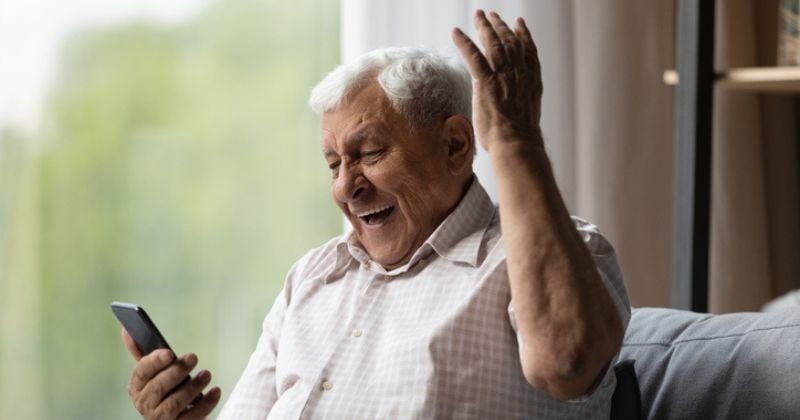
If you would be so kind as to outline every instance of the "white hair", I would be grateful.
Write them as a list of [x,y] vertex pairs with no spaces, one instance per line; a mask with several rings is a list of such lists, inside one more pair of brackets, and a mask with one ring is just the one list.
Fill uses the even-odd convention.
[[372,81],[376,79],[394,109],[409,120],[414,126],[428,128],[432,126],[442,117],[461,115],[471,121],[471,81],[469,73],[460,61],[424,49],[405,47],[392,47],[369,52],[358,57],[350,63],[340,65],[328,74],[313,88],[309,101],[310,108],[319,115],[323,113],[336,110],[343,105],[349,95],[356,93]]

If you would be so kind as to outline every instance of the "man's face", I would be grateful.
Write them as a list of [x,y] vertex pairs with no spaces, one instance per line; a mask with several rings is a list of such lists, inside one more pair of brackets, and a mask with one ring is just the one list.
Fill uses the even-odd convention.
[[334,200],[352,225],[357,239],[373,260],[388,268],[394,268],[407,262],[413,253],[427,238],[458,202],[463,188],[463,178],[453,174],[448,169],[448,145],[442,134],[441,124],[429,130],[414,129],[405,118],[393,110],[377,82],[373,82],[351,98],[338,110],[326,113],[322,116],[322,152],[332,172],[332,189]]

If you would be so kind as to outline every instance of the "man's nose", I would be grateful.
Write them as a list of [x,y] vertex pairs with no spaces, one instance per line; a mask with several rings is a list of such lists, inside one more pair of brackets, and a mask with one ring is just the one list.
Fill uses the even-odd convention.
[[360,169],[359,165],[350,166],[343,164],[340,165],[338,175],[334,182],[334,194],[337,201],[342,202],[349,202],[355,200],[366,190],[367,181]]

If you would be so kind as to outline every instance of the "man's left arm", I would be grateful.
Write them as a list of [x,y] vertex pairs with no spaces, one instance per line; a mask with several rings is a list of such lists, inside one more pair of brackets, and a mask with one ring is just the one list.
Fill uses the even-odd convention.
[[572,221],[557,187],[539,126],[542,87],[539,63],[535,45],[522,19],[518,19],[513,32],[496,14],[477,11],[475,21],[485,54],[457,28],[452,36],[469,66],[473,81],[473,117],[477,134],[490,156],[498,184],[501,227],[507,254],[507,266],[520,344],[520,358],[524,375],[531,385],[559,399],[572,399],[585,395],[600,378],[620,348],[624,332],[622,321],[597,269],[591,254]]

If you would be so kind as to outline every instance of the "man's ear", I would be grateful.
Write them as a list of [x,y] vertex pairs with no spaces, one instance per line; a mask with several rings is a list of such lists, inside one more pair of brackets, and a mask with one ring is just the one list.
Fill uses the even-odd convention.
[[460,115],[453,115],[445,120],[442,135],[447,146],[448,168],[451,174],[456,175],[463,173],[465,169],[471,172],[472,163],[475,151],[473,128],[470,122],[464,117]]

